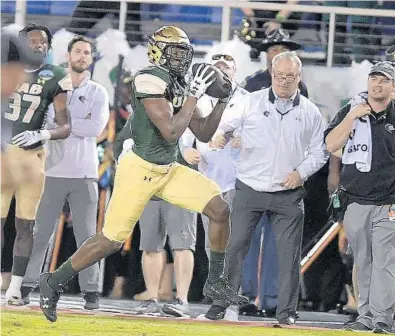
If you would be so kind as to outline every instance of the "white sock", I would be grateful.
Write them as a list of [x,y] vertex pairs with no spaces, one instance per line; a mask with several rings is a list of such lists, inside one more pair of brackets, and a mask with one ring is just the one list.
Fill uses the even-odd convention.
[[184,304],[188,304],[188,302],[187,298],[183,298],[179,297],[179,298],[183,303]]
[[24,277],[12,275],[11,280],[9,287],[9,288],[16,289],[20,290],[23,280]]

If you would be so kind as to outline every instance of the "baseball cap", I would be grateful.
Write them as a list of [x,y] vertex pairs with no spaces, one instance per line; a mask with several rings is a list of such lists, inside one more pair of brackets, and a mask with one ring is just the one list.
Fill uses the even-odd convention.
[[19,62],[26,66],[35,67],[39,67],[44,61],[43,55],[39,53],[35,53],[29,46],[26,38],[16,35],[11,32],[7,32],[1,31],[1,64],[5,64],[11,62]]
[[395,68],[390,62],[386,61],[382,62],[380,62],[373,65],[371,70],[369,74],[370,75],[374,73],[378,73],[383,75],[389,79],[391,80],[395,80]]

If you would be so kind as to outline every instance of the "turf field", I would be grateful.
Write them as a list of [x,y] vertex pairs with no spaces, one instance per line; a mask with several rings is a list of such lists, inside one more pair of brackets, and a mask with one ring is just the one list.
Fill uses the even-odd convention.
[[333,336],[337,335],[342,336],[360,335],[364,333],[346,332],[335,330],[325,330],[307,329],[303,330],[294,328],[286,329],[273,328],[272,326],[265,327],[259,326],[245,326],[207,322],[194,322],[183,320],[171,320],[125,317],[113,317],[86,315],[61,314],[57,322],[53,323],[48,322],[40,312],[32,311],[2,309],[1,314],[1,335],[12,336],[112,336],[204,336],[208,335],[219,336],[292,336]]

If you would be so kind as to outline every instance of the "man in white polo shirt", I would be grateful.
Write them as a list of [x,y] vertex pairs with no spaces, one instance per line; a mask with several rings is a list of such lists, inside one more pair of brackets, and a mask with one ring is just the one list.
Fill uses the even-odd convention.
[[[96,223],[98,196],[98,159],[96,137],[104,130],[109,118],[109,110],[108,93],[103,86],[91,80],[88,69],[92,63],[92,53],[93,43],[88,39],[81,36],[75,36],[68,45],[69,68],[74,90],[68,95],[72,124],[72,131],[70,136],[61,143],[65,155],[56,157],[55,153],[50,153],[50,159],[54,156],[57,161],[51,160],[52,164],[46,171],[46,181],[45,188],[38,211],[36,224],[34,230],[34,242],[33,251],[21,289],[23,303],[29,303],[28,294],[35,286],[41,270],[46,250],[52,233],[66,200],[69,202],[73,218],[73,229],[78,247],[87,239],[96,233]],[[98,309],[98,289],[99,265],[96,264],[79,273],[79,283],[84,295],[85,309]],[[49,112],[48,123],[54,122]]]
[[[198,169],[206,176],[213,180],[220,186],[226,200],[231,204],[233,199],[236,176],[236,167],[235,162],[238,158],[239,150],[237,131],[226,134],[227,145],[225,147],[225,140],[217,143],[204,143],[197,140],[193,133],[187,128],[180,141],[180,149],[186,161],[191,165],[198,165]],[[241,87],[233,80],[236,73],[236,64],[233,57],[228,54],[214,54],[211,59],[212,64],[220,69],[232,79],[233,87],[233,94],[223,115],[221,122],[238,110],[243,108],[241,105],[245,103],[248,92]],[[204,115],[208,115],[212,110],[216,103],[216,99],[206,95],[198,101],[198,105]],[[205,215],[202,219],[205,231],[205,238],[207,255],[209,256],[208,219]],[[196,140],[196,150],[193,146]]]

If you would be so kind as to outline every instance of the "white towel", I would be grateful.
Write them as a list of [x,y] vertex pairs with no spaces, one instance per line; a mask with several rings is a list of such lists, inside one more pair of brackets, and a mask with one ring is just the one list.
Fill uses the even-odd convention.
[[[348,139],[342,157],[342,164],[356,164],[357,169],[362,172],[370,172],[371,168],[372,154],[372,149],[371,126],[369,116],[366,116],[359,119],[355,120],[353,126],[352,137]],[[367,93],[360,93],[350,101],[351,109],[357,105],[363,103],[367,101]]]

